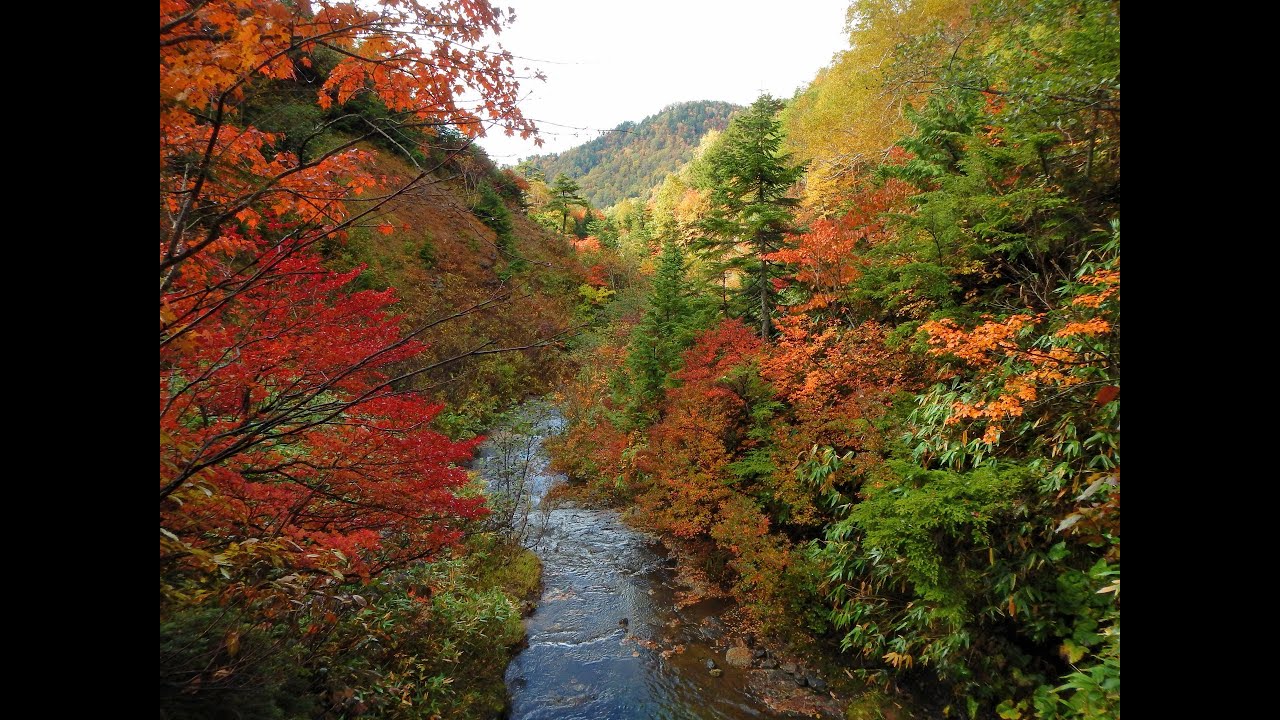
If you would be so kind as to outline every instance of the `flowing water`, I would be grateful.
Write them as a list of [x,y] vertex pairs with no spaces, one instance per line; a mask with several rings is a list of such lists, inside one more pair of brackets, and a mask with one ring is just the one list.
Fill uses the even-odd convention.
[[[541,440],[562,428],[563,420],[555,410],[543,404],[526,405],[523,427],[514,432],[498,431],[481,452],[479,467],[493,486],[503,487],[519,513],[528,510],[528,523],[514,522],[543,561],[543,592],[535,612],[527,619],[528,645],[509,665],[505,677],[511,697],[511,719],[563,718],[572,720],[639,718],[679,720],[779,717],[763,703],[756,679],[766,671],[732,668],[723,659],[724,624],[717,618],[729,608],[723,601],[705,601],[677,609],[679,585],[664,547],[654,538],[626,526],[616,512],[566,503],[541,505],[548,488],[564,479],[548,471]],[[714,678],[705,663],[713,659],[724,674]]]

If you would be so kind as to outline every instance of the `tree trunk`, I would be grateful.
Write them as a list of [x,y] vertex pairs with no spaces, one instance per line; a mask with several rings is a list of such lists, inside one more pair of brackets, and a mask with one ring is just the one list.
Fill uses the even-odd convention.
[[771,333],[771,320],[768,302],[768,263],[762,260],[761,271],[760,294],[761,330],[761,336],[763,340],[768,341]]

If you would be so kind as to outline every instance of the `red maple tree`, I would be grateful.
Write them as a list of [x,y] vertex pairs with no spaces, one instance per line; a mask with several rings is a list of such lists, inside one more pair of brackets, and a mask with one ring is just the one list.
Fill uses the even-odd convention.
[[[325,149],[297,148],[253,124],[247,103],[268,83],[313,84],[315,106],[326,111],[360,96],[376,97],[396,124],[432,135],[450,127],[475,138],[494,125],[529,138],[536,129],[517,109],[518,85],[510,54],[484,45],[487,35],[505,28],[511,17],[485,0],[449,0],[428,4],[405,0],[386,0],[373,10],[351,2],[256,0],[164,0],[160,7],[160,511],[162,568],[233,577],[263,560],[291,569],[364,574],[428,555],[458,538],[457,522],[485,513],[482,500],[459,495],[468,477],[456,464],[470,457],[475,442],[452,442],[429,427],[441,407],[403,388],[406,377],[431,368],[404,369],[422,349],[421,332],[449,318],[438,318],[404,334],[391,292],[351,291],[359,269],[341,274],[325,269],[316,251],[320,242],[342,242],[349,227],[377,223],[380,208],[430,174],[429,167],[404,186],[392,187],[368,170],[368,153],[356,145],[387,130],[377,125]],[[316,58],[323,52],[331,66],[319,73]]]

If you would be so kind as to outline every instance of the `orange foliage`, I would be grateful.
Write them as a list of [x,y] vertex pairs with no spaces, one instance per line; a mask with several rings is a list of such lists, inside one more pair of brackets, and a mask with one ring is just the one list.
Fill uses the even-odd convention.
[[872,321],[851,327],[836,321],[821,321],[805,316],[792,316],[778,320],[779,335],[773,348],[761,361],[762,374],[772,383],[779,395],[802,412],[848,405],[853,400],[875,394],[883,404],[885,396],[903,387],[907,380],[907,354],[890,350],[884,345],[888,329]]
[[1106,301],[1119,292],[1119,270],[1103,269],[1083,277],[1081,281],[1091,285],[1102,286],[1099,292],[1080,295],[1073,299],[1072,304],[1080,307],[1097,308],[1101,307]]
[[1026,361],[1029,365],[1022,374],[1008,379],[996,397],[969,402],[955,401],[947,424],[955,425],[966,419],[985,419],[989,421],[983,436],[983,442],[993,444],[998,441],[1007,421],[1021,416],[1027,404],[1037,400],[1041,385],[1069,386],[1080,381],[1067,373],[1068,366],[1081,362],[1077,353],[1066,348],[1058,347],[1043,351],[1025,348],[1017,340],[1024,328],[1033,327],[1044,320],[1044,315],[1014,315],[1003,321],[989,320],[971,330],[965,330],[949,320],[925,322],[921,330],[929,334],[930,352],[935,355],[949,354],[959,358],[976,368],[992,368],[1009,360]]
[[809,300],[791,308],[798,313],[826,307],[837,299],[837,294],[860,276],[860,268],[867,262],[858,251],[881,244],[890,239],[892,232],[883,220],[884,214],[900,207],[908,195],[910,187],[899,180],[891,180],[879,187],[863,187],[856,191],[849,200],[850,209],[837,220],[821,219],[813,223],[809,231],[803,235],[789,236],[787,246],[766,256],[767,260],[785,263],[795,268],[795,280],[810,289]]
[[[328,2],[286,3],[275,0],[214,0],[210,2],[166,0],[160,5],[162,129],[175,121],[192,125],[194,113],[207,110],[220,115],[229,104],[242,99],[253,77],[290,78],[296,73],[295,60],[304,67],[311,65],[307,56],[320,47],[333,48],[343,57],[320,88],[317,101],[322,108],[347,102],[355,93],[370,88],[392,111],[408,113],[424,123],[449,123],[470,136],[485,135],[485,121],[497,123],[511,133],[531,138],[536,128],[514,108],[519,95],[510,53],[480,49],[487,35],[500,32],[511,20],[486,0],[456,0],[432,6],[404,0],[383,0],[375,10],[352,3]],[[476,91],[474,107],[460,101],[468,88]]]
[[[814,500],[836,485],[867,476],[879,467],[884,440],[870,422],[881,417],[890,406],[893,393],[919,388],[917,360],[905,350],[890,350],[885,343],[888,329],[872,321],[851,327],[835,321],[820,321],[807,316],[793,316],[778,320],[779,337],[761,361],[761,372],[791,408],[791,422],[775,436],[776,456],[780,471],[776,473],[774,495],[791,508],[791,523],[816,526],[824,519]],[[823,488],[803,488],[795,473],[809,450],[815,446],[829,446],[842,451],[854,450],[855,458],[825,480]]]
[[573,239],[571,242],[575,250],[580,253],[597,252],[601,251],[601,244],[596,236],[588,236],[581,239]]
[[[1034,339],[1045,332],[1043,326],[1050,322],[1050,315],[1022,313],[999,320],[984,315],[986,321],[971,329],[964,329],[951,320],[928,321],[920,329],[927,334],[931,354],[935,356],[951,355],[981,372],[1003,377],[996,392],[983,398],[954,402],[946,424],[956,425],[967,419],[988,421],[981,441],[990,444],[997,443],[1008,422],[1024,415],[1028,406],[1040,399],[1044,388],[1065,389],[1082,383],[1086,378],[1079,370],[1100,364],[1096,354],[1083,341],[1091,337],[1104,336],[1116,330],[1114,323],[1105,317],[1095,316],[1066,322],[1049,334],[1057,342],[1034,344]],[[1119,270],[1104,269],[1081,278],[1082,284],[1096,286],[1099,290],[1078,295],[1071,303],[1072,308],[1095,311],[1119,295]]]
[[684,368],[674,375],[682,384],[669,392],[662,419],[649,430],[649,447],[636,455],[638,468],[652,477],[652,487],[638,499],[657,527],[681,537],[691,537],[707,534],[717,519],[720,505],[734,496],[727,467],[732,460],[736,444],[733,440],[744,420],[745,401],[733,388],[729,376],[733,370],[754,360],[761,350],[761,342],[750,329],[737,320],[728,320],[700,335],[683,357]]
[[588,269],[586,280],[589,285],[598,288],[608,287],[610,284],[609,271],[603,264],[597,263]]

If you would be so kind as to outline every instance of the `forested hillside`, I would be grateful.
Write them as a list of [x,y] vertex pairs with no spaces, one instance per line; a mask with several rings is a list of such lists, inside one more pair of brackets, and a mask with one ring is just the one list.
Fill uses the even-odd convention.
[[[160,292],[160,717],[491,716],[507,702],[501,670],[524,636],[520,607],[539,582],[539,560],[516,541],[467,466],[483,431],[513,402],[554,388],[566,364],[559,345],[573,325],[582,277],[569,244],[524,217],[524,180],[500,171],[470,142],[486,123],[530,133],[533,127],[512,104],[515,89],[502,56],[457,49],[505,26],[505,16],[485,3],[464,3],[434,10],[395,1],[374,12],[348,4],[174,0],[161,3]],[[478,88],[491,105],[478,112],[455,101],[452,85]]]
[[584,198],[595,207],[606,208],[625,198],[641,196],[690,159],[701,138],[710,131],[724,129],[731,114],[740,107],[728,103],[715,101],[698,101],[673,104],[639,122],[625,122],[592,141],[557,154],[532,156],[521,163],[519,170],[526,175],[535,170],[548,181],[563,173],[580,184]]
[[666,178],[656,198],[602,224],[620,232],[607,243],[583,243],[584,264],[638,267],[640,278],[604,287],[618,292],[583,345],[582,369],[567,400],[569,431],[557,444],[557,463],[582,486],[683,546],[777,638],[827,654],[830,663],[884,687],[908,689],[941,716],[981,718],[1119,717],[1120,617],[1120,144],[1119,5],[1105,0],[923,0],[904,3],[856,0],[850,8],[851,48],[787,103],[763,95],[686,166]]

